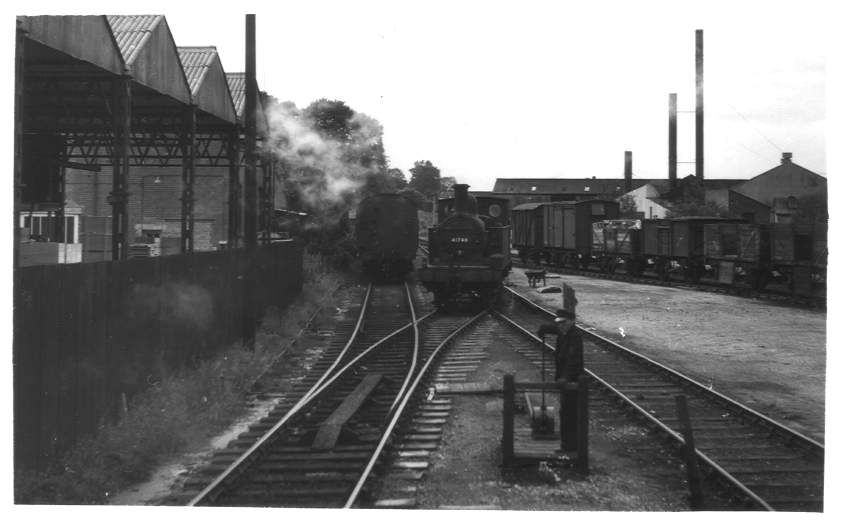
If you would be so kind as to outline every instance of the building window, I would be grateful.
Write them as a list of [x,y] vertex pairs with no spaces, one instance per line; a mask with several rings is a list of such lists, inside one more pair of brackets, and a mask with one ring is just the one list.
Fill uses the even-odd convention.
[[49,241],[69,243],[77,243],[78,239],[78,215],[64,216],[64,240],[58,240],[54,236],[56,224],[56,216],[48,217],[47,212],[35,212],[21,215],[20,224],[24,232],[28,232],[29,238],[40,241]]

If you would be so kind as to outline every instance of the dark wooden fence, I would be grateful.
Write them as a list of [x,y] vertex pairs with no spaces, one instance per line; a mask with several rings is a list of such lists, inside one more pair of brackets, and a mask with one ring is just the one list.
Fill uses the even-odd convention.
[[284,307],[300,292],[302,285],[302,247],[292,241],[259,247],[251,254],[241,249],[109,262],[25,267],[16,270],[14,278],[14,333],[13,348],[15,468],[40,469],[57,460],[76,440],[95,431],[98,425],[117,412],[122,393],[129,397],[172,370],[208,356],[220,348],[240,340],[257,320],[245,315],[251,308],[255,319],[269,306]]

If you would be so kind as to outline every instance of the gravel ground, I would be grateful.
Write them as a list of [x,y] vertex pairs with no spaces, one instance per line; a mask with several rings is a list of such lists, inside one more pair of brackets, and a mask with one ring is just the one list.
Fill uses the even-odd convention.
[[[679,459],[655,439],[650,439],[648,430],[624,421],[613,423],[604,419],[604,413],[590,405],[590,466],[588,475],[583,475],[574,469],[547,465],[539,465],[513,470],[500,468],[500,441],[502,434],[502,397],[490,395],[461,394],[454,396],[451,418],[444,429],[441,449],[431,458],[431,466],[418,489],[417,500],[420,509],[500,509],[518,511],[562,510],[583,511],[681,511],[689,509],[686,476]],[[496,327],[487,346],[488,357],[469,378],[469,383],[485,382],[500,388],[505,374],[513,373],[518,381],[540,381],[540,372],[510,345],[510,340],[501,327]],[[528,424],[528,414],[516,415],[516,427]],[[548,395],[555,414],[558,406],[554,396]]]
[[[739,297],[570,276],[549,281],[554,286],[566,282],[577,292],[579,324],[670,366],[822,442],[824,432],[826,315],[821,311],[792,308]],[[604,411],[590,409],[590,474],[585,477],[571,470],[536,467],[517,474],[504,473],[499,466],[499,446],[501,430],[501,401],[496,397],[456,395],[452,417],[444,430],[442,447],[435,457],[417,496],[420,507],[428,509],[480,509],[608,511],[688,511],[685,471],[680,462],[640,426],[606,427],[599,417]],[[499,347],[505,342],[495,335],[489,349],[490,357],[473,375],[472,381],[499,382],[505,372],[515,372],[518,380],[536,380],[540,378],[513,349]],[[549,309],[561,307],[561,293],[544,293],[528,287],[522,271],[516,271],[509,277],[513,287]],[[720,509],[725,505],[713,498],[707,509]]]
[[[826,315],[824,311],[790,307],[764,301],[712,293],[562,275],[549,281],[550,286],[568,283],[576,292],[578,321],[580,325],[668,365],[782,423],[821,442],[824,438],[826,354]],[[524,271],[515,269],[509,278],[515,289],[546,307],[553,308],[561,306],[562,296],[558,293],[545,294],[528,287]]]

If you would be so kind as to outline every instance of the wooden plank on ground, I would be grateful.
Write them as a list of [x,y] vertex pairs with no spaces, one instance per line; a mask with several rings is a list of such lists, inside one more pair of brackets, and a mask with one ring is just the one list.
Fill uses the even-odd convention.
[[313,444],[313,449],[332,449],[335,445],[341,432],[342,427],[356,412],[360,408],[367,398],[376,387],[382,378],[382,374],[368,374],[354,390],[327,419],[323,422],[318,431]]

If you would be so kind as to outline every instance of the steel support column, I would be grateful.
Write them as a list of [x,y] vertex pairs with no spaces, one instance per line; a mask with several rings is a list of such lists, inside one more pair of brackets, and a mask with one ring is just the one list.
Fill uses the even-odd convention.
[[262,164],[263,174],[262,197],[262,212],[261,216],[262,228],[263,243],[270,243],[273,212],[273,194],[274,184],[273,179],[274,163],[273,159],[265,158]]
[[257,222],[257,187],[255,150],[256,146],[256,100],[257,96],[256,87],[256,53],[255,30],[255,15],[249,13],[246,17],[246,59],[245,92],[245,178],[244,240],[246,248],[250,249],[255,247],[257,242],[256,232]]
[[112,207],[112,260],[119,260],[127,258],[127,233],[128,229],[127,208],[127,201],[129,194],[126,189],[129,173],[131,130],[131,83],[129,77],[125,76],[114,81],[113,105],[116,109],[113,114],[113,185],[108,200]]
[[14,194],[14,223],[13,268],[19,265],[21,230],[19,209],[21,204],[23,184],[22,179],[22,149],[23,145],[22,126],[22,120],[24,85],[24,40],[26,31],[17,28],[16,33],[15,60],[15,83],[14,106],[14,159],[13,172]]
[[192,105],[187,109],[185,117],[185,126],[181,136],[183,157],[182,166],[181,224],[181,253],[193,252],[194,224],[194,195],[196,135],[197,122],[196,115],[196,107]]
[[240,171],[240,155],[239,151],[240,139],[240,132],[237,126],[231,133],[227,142],[228,149],[229,171],[228,194],[228,248],[233,248],[238,247],[240,234],[240,217],[242,213],[241,194],[242,193],[239,175]]
[[255,14],[247,14],[246,19],[245,118],[245,151],[244,242],[247,252],[245,256],[244,289],[245,309],[243,319],[243,346],[253,351],[255,344],[255,336],[259,311],[256,307],[256,296],[254,289],[256,282],[253,264],[256,260],[257,192],[256,166],[255,162],[256,132],[256,67]]

